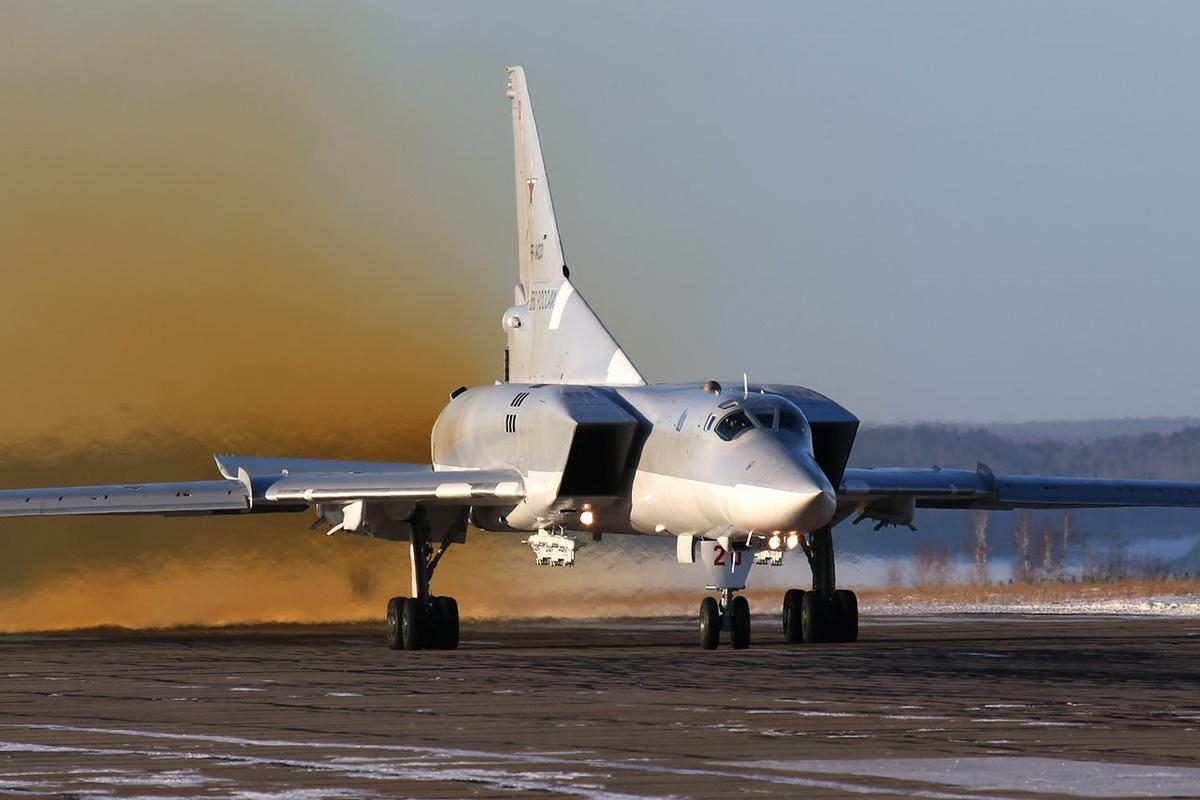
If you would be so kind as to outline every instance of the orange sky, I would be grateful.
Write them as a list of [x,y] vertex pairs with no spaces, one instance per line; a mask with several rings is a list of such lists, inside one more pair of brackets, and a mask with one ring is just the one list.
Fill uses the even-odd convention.
[[[231,27],[216,7],[164,14],[149,6],[95,14],[84,7],[32,7],[5,12],[11,38],[0,49],[0,106],[6,111],[0,162],[0,242],[4,279],[0,299],[0,340],[6,344],[0,442],[48,432],[73,440],[160,422],[219,432],[261,423],[352,429],[412,413],[425,423],[452,387],[496,377],[502,341],[489,306],[473,307],[461,284],[461,239],[472,234],[470,220],[446,220],[423,202],[428,189],[420,168],[431,134],[419,127],[419,109],[381,105],[361,76],[311,30],[268,30],[250,20]],[[508,268],[510,243],[505,239],[495,268]]]

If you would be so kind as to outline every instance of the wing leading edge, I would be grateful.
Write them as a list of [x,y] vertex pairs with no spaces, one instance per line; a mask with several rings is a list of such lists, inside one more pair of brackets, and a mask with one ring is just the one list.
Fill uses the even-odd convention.
[[248,488],[236,480],[218,480],[193,482],[84,486],[0,491],[0,517],[108,514],[153,514],[172,515],[238,513],[251,510]]

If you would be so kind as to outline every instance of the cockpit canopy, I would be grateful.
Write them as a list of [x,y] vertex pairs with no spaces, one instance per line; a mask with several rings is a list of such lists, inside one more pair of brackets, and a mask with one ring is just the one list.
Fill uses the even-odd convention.
[[760,395],[744,400],[728,400],[720,404],[719,411],[711,416],[705,426],[705,431],[711,431],[723,441],[732,441],[750,429],[757,428],[799,438],[806,451],[812,454],[812,438],[809,423],[801,411],[787,399],[773,395]]

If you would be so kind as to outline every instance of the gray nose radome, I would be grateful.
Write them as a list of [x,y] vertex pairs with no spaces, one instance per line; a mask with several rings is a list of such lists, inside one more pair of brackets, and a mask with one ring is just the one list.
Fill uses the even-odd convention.
[[809,531],[818,529],[828,524],[834,517],[837,505],[836,498],[831,488],[820,492],[819,496],[812,498],[805,510],[801,524],[795,527],[802,530]]
[[[823,527],[831,521],[836,510],[836,498],[831,486],[816,464],[792,463],[781,469],[778,464],[761,483],[747,481],[734,486],[730,508],[730,521],[734,526],[747,531],[799,530],[810,531]],[[749,475],[751,481],[757,476]]]
[[817,489],[796,491],[744,484],[734,486],[730,521],[738,528],[748,531],[796,530],[811,531],[823,527],[833,518],[836,507],[836,501],[831,493]]

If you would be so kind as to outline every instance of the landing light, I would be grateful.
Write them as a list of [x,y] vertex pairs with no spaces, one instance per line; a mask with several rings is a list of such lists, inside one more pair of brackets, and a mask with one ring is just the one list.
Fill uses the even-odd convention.
[[789,550],[796,548],[799,544],[799,535],[795,532],[791,532],[787,537],[786,543]]
[[769,538],[768,543],[768,547],[772,550],[778,550],[781,545],[781,538],[777,531]]
[[591,526],[594,521],[594,513],[589,510],[585,510],[580,513],[579,518],[580,523],[585,526]]

